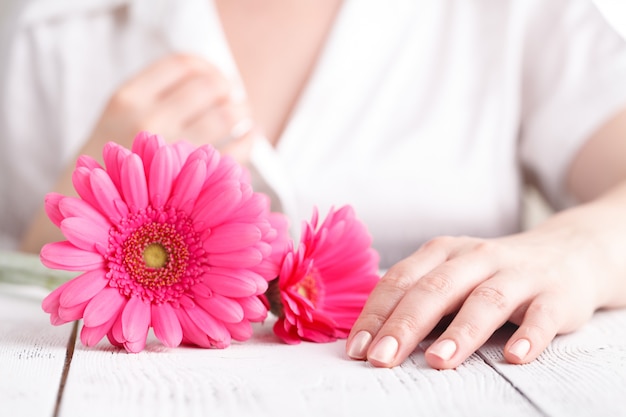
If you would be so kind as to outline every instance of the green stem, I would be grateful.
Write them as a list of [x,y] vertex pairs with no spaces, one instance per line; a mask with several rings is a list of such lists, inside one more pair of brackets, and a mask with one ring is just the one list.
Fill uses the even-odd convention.
[[51,290],[66,282],[78,274],[75,272],[61,271],[48,269],[42,264],[37,255],[18,252],[6,252],[0,251],[0,282],[26,286],[36,286]]

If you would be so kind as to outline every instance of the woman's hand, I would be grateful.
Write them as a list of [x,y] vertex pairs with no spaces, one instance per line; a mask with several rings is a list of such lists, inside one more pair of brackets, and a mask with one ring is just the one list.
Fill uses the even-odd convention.
[[[79,152],[99,159],[105,144],[110,141],[114,141],[130,149],[137,132],[146,131],[160,135],[170,142],[184,139],[197,145],[211,143],[222,152],[230,154],[242,164],[247,161],[253,138],[258,131],[252,123],[250,108],[241,91],[212,65],[200,58],[188,55],[176,54],[157,61],[126,82],[113,94],[96,124],[89,138]],[[58,229],[50,222],[42,208],[33,221],[21,240],[20,250],[38,253],[43,244],[63,238]],[[75,163],[71,163],[60,176],[53,190],[65,195],[74,195],[71,178]]]
[[[246,148],[250,141],[243,140],[251,136],[252,126],[250,109],[241,91],[212,65],[200,58],[189,55],[175,54],[164,58],[154,63],[126,82],[113,94],[93,130],[88,142],[92,149],[101,149],[106,142],[113,140],[129,148],[132,140],[139,131],[145,130],[163,136],[168,142],[183,139],[198,145],[209,143],[225,151],[244,153],[241,148]],[[234,147],[236,141],[238,146]]]
[[[429,366],[440,369],[455,368],[485,343],[495,331],[507,321],[520,325],[504,348],[504,356],[510,363],[526,363],[536,358],[557,334],[573,331],[587,322],[597,308],[626,304],[624,253],[606,248],[624,248],[624,226],[618,227],[613,220],[623,217],[623,210],[616,210],[614,204],[601,201],[597,203],[558,214],[535,230],[498,239],[477,239],[465,237],[439,237],[427,243],[411,256],[390,268],[375,288],[353,328],[347,343],[347,354],[354,359],[366,359],[377,367],[393,367],[403,362],[446,315],[456,313],[452,321],[434,343],[424,353]],[[626,195],[625,186],[614,200],[623,200]]]

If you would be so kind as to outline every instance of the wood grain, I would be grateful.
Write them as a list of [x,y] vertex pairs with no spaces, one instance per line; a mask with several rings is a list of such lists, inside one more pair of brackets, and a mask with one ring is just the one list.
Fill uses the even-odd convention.
[[539,415],[532,405],[496,372],[476,355],[456,371],[437,371],[426,367],[421,351],[416,351],[406,363],[394,369],[376,369],[365,363],[348,360],[344,353],[345,341],[326,344],[303,343],[297,346],[281,344],[271,333],[271,322],[257,326],[254,338],[246,343],[236,344],[225,350],[207,350],[191,348],[166,349],[152,340],[145,351],[138,354],[127,354],[103,343],[95,349],[76,348],[61,409],[61,416],[100,416],[121,415],[144,416],[204,416],[209,414],[223,416],[275,416],[394,415],[461,415],[526,416]]
[[577,332],[557,337],[542,355],[534,362],[521,366],[505,364],[500,350],[494,346],[504,344],[509,334],[502,332],[497,335],[494,345],[483,348],[480,352],[490,364],[509,380],[546,414],[552,416],[626,416],[626,311],[622,310],[598,312],[589,324]]
[[50,325],[48,317],[40,308],[41,293],[37,291],[31,292],[3,285],[0,288],[0,416],[13,417],[52,416],[56,403],[59,384],[63,370],[68,342],[72,329],[71,325],[56,327]]
[[[587,326],[575,333],[558,337],[537,361],[521,367],[503,362],[501,349],[514,328],[504,327],[477,353],[456,370],[438,371],[427,368],[422,351],[433,339],[425,341],[404,364],[393,369],[375,369],[366,363],[347,360],[344,340],[328,344],[303,343],[295,346],[283,345],[271,332],[272,321],[256,326],[253,339],[245,343],[237,343],[225,350],[208,350],[185,347],[167,350],[151,336],[146,351],[131,355],[103,343],[91,349],[76,345],[59,411],[60,417],[133,416],[320,416],[368,416],[421,415],[456,416],[626,416],[626,310],[599,312]],[[72,326],[52,327],[40,307],[41,296],[26,295],[0,287],[0,416],[53,416]]]

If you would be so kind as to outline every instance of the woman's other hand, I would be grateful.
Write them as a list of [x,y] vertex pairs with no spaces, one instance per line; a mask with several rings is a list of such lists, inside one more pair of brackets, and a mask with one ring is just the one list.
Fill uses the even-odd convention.
[[186,140],[197,145],[209,143],[223,151],[236,154],[237,159],[245,159],[251,141],[246,139],[250,137],[253,129],[250,108],[240,87],[229,80],[214,66],[201,58],[189,55],[174,54],[155,62],[127,81],[112,95],[94,128],[88,142],[92,149],[101,149],[107,141],[115,141],[128,147],[137,133],[144,130],[163,136],[167,141]]

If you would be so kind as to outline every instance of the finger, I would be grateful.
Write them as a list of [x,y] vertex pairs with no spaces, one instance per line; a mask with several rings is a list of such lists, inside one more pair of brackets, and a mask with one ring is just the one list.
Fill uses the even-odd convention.
[[223,154],[228,154],[241,164],[246,164],[249,159],[255,139],[264,136],[263,132],[255,126],[252,129],[242,136],[226,143],[217,149]]
[[545,294],[538,297],[531,302],[518,329],[510,338],[504,348],[504,357],[508,362],[518,364],[527,363],[538,357],[546,348],[555,337],[565,319],[564,314],[565,308],[559,308],[559,301],[556,301],[556,297]]
[[151,111],[147,117],[147,123],[156,127],[160,123],[165,125],[161,128],[167,128],[171,131],[182,131],[197,120],[228,101],[230,86],[223,78],[215,79],[204,76],[195,76],[187,78],[179,83],[166,94],[153,103]]
[[204,74],[212,77],[219,74],[216,68],[203,59],[195,56],[183,54],[173,54],[159,60],[149,66],[126,82],[122,87],[124,94],[133,97],[141,97],[148,103],[155,101],[183,80],[188,77],[199,74]]
[[187,125],[181,133],[184,138],[196,144],[210,144],[221,149],[225,147],[228,143],[240,139],[250,132],[253,126],[248,105],[244,103],[233,104],[230,100],[212,108],[207,110],[200,116]]
[[466,255],[451,259],[423,276],[410,291],[408,291],[376,335],[367,354],[367,358],[374,366],[390,367],[398,365],[412,353],[420,341],[424,339],[444,316],[456,310],[471,291],[480,282],[492,276],[496,269],[495,265],[490,259],[484,259],[482,252],[471,252]]
[[429,242],[421,247],[418,251],[393,266],[385,273],[368,298],[361,313],[352,328],[346,343],[346,352],[352,359],[366,359],[367,352],[373,338],[378,332],[407,291],[424,275],[440,264],[446,261],[455,248],[450,239],[446,238],[439,238]]
[[498,273],[474,289],[465,300],[461,308],[447,328],[425,352],[425,359],[430,366],[437,369],[448,369],[455,368],[487,341],[492,334],[507,321],[519,305],[523,303],[529,296],[527,291],[522,287],[524,282],[509,274]]

